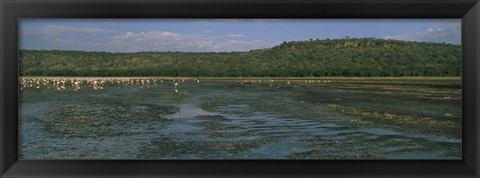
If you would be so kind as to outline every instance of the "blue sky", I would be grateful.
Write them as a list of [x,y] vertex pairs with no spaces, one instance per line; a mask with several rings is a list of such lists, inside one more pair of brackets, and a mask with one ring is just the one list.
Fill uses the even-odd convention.
[[20,35],[20,49],[50,49],[96,51],[121,52],[156,51],[189,51],[194,52],[247,51],[253,49],[268,48],[279,44],[284,41],[293,41],[313,39],[332,39],[348,37],[368,37],[414,41],[442,42],[447,43],[460,44],[461,37],[461,19],[21,19],[19,23]]

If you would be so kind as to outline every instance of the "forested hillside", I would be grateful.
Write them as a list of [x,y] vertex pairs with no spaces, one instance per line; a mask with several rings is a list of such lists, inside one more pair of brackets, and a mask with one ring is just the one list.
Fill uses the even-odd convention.
[[459,76],[461,72],[461,49],[460,45],[402,41],[367,38],[357,39],[314,40],[285,42],[277,46],[267,49],[262,49],[245,52],[154,52],[120,53],[74,51],[44,50],[20,50],[20,76],[184,76],[199,77],[203,76],[214,77],[278,77],[345,76]]

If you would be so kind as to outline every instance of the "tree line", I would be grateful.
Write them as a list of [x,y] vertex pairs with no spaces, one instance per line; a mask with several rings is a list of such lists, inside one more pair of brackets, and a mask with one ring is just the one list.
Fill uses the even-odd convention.
[[120,53],[50,50],[20,50],[20,76],[174,76],[197,77],[311,77],[334,76],[355,76],[359,77],[380,76],[461,76],[461,46],[457,45],[440,43],[414,42],[368,38],[349,38],[347,39],[312,39],[304,41],[295,41],[285,42],[272,48],[253,50],[246,52],[150,52]]

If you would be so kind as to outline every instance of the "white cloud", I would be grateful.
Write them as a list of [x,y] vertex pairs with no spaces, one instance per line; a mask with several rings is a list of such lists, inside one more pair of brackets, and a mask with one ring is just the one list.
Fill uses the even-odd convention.
[[247,37],[243,34],[239,33],[235,34],[230,34],[226,35],[229,37]]
[[206,50],[211,47],[214,46],[213,42],[215,39],[215,37],[211,37],[198,34],[183,34],[165,31],[151,31],[147,32],[141,32],[137,33],[133,32],[128,32],[112,37],[112,44],[121,48],[126,48],[131,51],[180,51],[188,49],[195,51],[199,51]]
[[383,37],[386,39],[393,39],[411,41],[433,42],[442,43],[460,44],[461,42],[461,27],[460,23],[456,23],[458,24],[450,24],[434,25],[424,30],[425,31],[406,33],[397,35],[387,36]]
[[[212,36],[205,34],[184,34],[165,31],[151,31],[147,32],[127,32],[113,37],[110,45],[122,50],[133,51],[190,51],[194,52],[213,51],[247,51],[253,49],[271,47],[275,45],[275,43],[262,40],[233,40],[227,39],[217,36]],[[240,34],[236,34],[233,36],[237,36]]]
[[51,37],[66,34],[97,34],[111,31],[112,30],[102,28],[90,27],[72,27],[52,25],[48,25],[48,26],[41,27],[37,27],[29,26],[22,29],[22,35],[30,35],[44,37]]
[[273,46],[278,44],[276,43],[263,40],[226,40],[224,41],[219,42],[217,46],[220,46],[220,51],[246,51],[255,49],[259,49],[272,47]]
[[[35,28],[31,26],[24,27],[21,31],[21,35],[23,39],[35,39],[35,44],[28,46],[21,45],[22,48],[43,49],[79,50],[94,51],[126,52],[149,51],[178,51],[201,52],[247,51],[252,49],[267,48],[275,45],[278,43],[264,40],[248,39],[246,35],[239,33],[233,33],[225,35],[216,34],[213,30],[206,30],[194,33],[180,33],[168,31],[155,31],[133,32],[132,31],[120,33],[109,29],[90,27],[74,27],[49,25]],[[91,38],[92,35],[101,35],[94,38]],[[243,40],[232,40],[241,38]]]

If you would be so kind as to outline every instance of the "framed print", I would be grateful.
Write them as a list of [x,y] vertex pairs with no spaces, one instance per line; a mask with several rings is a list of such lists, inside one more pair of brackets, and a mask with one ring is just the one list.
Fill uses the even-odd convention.
[[170,159],[190,160],[194,159],[233,160],[243,159],[384,160],[398,159],[461,160],[462,139],[461,128],[461,23],[460,19],[279,19],[24,19],[19,20],[20,57],[19,74],[19,159],[143,159],[147,160]]
[[478,116],[479,4],[476,0],[454,1],[316,1],[111,1],[6,1],[1,2],[2,41],[1,60],[1,177],[43,177],[62,176],[87,177],[110,176],[197,177],[201,176],[228,177],[363,177],[368,176],[399,177],[478,177]]

